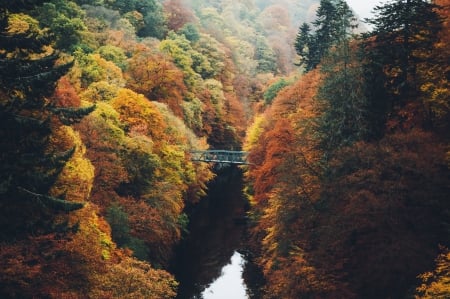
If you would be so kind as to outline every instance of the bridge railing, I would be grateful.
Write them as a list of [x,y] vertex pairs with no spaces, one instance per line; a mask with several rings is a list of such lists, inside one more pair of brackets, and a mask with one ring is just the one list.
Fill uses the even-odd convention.
[[219,163],[228,164],[240,164],[242,165],[249,164],[247,161],[247,157],[248,153],[244,151],[240,151],[218,150],[210,150],[202,151],[198,150],[190,151],[192,157],[191,158],[192,161],[203,162]]

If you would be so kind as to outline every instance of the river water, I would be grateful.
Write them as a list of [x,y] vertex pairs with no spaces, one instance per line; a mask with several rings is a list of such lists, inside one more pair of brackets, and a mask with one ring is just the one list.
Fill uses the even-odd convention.
[[248,290],[243,278],[243,271],[247,266],[245,242],[246,222],[246,213],[248,205],[242,193],[243,188],[242,173],[237,167],[230,167],[220,171],[215,181],[210,184],[207,198],[202,199],[200,203],[186,210],[191,219],[188,228],[189,232],[179,246],[176,256],[172,264],[173,272],[180,283],[177,299],[245,299],[250,298]]

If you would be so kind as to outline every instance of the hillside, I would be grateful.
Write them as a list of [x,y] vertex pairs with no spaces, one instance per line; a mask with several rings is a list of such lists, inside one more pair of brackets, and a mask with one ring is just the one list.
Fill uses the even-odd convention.
[[185,235],[189,219],[187,209],[202,200],[217,173],[213,165],[191,162],[191,151],[211,149],[248,150],[250,166],[241,168],[245,177],[245,194],[249,202],[248,247],[266,282],[260,293],[266,298],[404,298],[444,298],[450,294],[448,287],[450,164],[450,129],[448,1],[394,1],[381,7],[372,22],[374,31],[360,35],[346,1],[242,0],[236,1],[158,0],[23,0],[0,2],[0,298],[175,298],[178,284],[168,267],[176,246]]

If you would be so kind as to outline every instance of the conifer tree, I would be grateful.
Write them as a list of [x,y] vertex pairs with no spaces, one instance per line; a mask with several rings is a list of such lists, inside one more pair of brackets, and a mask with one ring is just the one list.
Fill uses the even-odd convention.
[[313,68],[312,61],[310,60],[311,56],[314,52],[314,48],[312,42],[312,38],[311,29],[310,25],[306,23],[302,23],[297,34],[294,46],[297,54],[300,56],[300,62],[296,65],[300,66],[304,66],[305,70],[308,71]]
[[[83,204],[65,200],[63,195],[59,198],[52,197],[48,193],[64,165],[74,152],[74,148],[63,152],[48,152],[48,143],[51,132],[61,121],[66,124],[79,120],[95,108],[57,108],[50,102],[49,97],[54,91],[57,80],[72,66],[72,62],[62,60],[60,55],[51,49],[51,38],[47,31],[40,28],[39,23],[29,15],[20,12],[24,6],[12,6],[10,12],[4,8],[0,9],[0,180],[0,209],[2,213],[1,227],[9,227],[5,222],[15,216],[19,232],[13,229],[0,231],[0,239],[9,234],[20,234],[35,224],[33,220],[42,222],[43,215],[51,215],[52,211],[71,211],[81,208]],[[23,1],[24,5],[33,5],[33,1]],[[45,211],[41,218],[38,211]]]
[[344,0],[321,0],[320,5],[316,13],[316,19],[313,23],[314,29],[313,31],[308,24],[304,23],[300,26],[299,31],[295,43],[295,49],[300,57],[300,61],[299,65],[304,65],[306,72],[316,67],[329,52],[332,47],[337,45],[347,39],[350,33],[350,30],[356,27],[355,23],[356,19],[347,4]]
[[384,86],[378,88],[387,88],[390,95],[394,97],[397,101],[416,96],[418,92],[419,82],[417,82],[417,64],[423,62],[427,53],[431,52],[441,26],[441,21],[436,11],[437,6],[429,1],[421,0],[395,0],[375,8],[376,17],[366,21],[373,25],[374,29],[370,34],[366,35],[367,40],[366,49],[370,57],[376,64],[382,66],[378,71],[380,76],[385,77]]

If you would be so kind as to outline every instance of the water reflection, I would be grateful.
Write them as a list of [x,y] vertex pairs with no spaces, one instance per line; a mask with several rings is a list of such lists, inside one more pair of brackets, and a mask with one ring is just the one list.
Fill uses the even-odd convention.
[[245,261],[240,253],[234,251],[230,264],[226,265],[222,270],[221,276],[212,283],[208,288],[203,291],[202,296],[203,299],[248,299],[246,292],[246,287],[244,281],[242,277]]
[[[243,222],[246,212],[246,203],[242,194],[242,173],[236,168],[230,168],[223,171],[209,188],[208,197],[188,211],[191,221],[188,227],[190,234],[177,250],[177,257],[173,263],[173,272],[180,283],[177,299],[208,298],[202,295],[204,290],[221,275],[223,267],[229,264],[236,251],[242,249],[245,226]],[[242,279],[242,266],[237,278]],[[242,259],[242,255],[237,256]],[[214,295],[219,295],[216,291]]]

